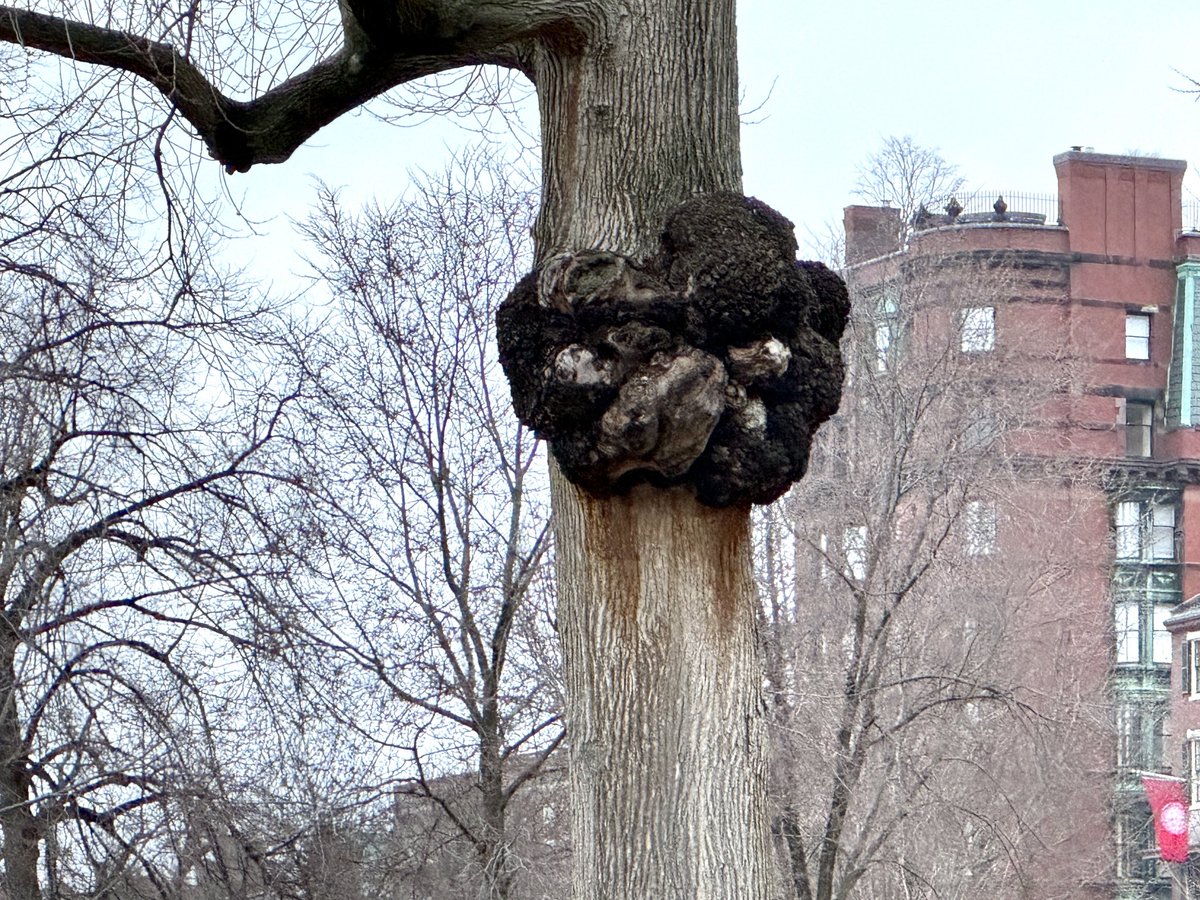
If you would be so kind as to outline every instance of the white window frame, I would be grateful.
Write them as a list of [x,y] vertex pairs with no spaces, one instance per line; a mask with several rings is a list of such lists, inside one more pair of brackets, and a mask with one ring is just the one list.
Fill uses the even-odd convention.
[[893,291],[885,290],[876,303],[874,318],[872,322],[875,352],[875,371],[881,373],[887,371],[894,361],[897,350],[899,323],[899,306],[898,299]]
[[1140,662],[1140,605],[1137,601],[1119,600],[1114,603],[1113,611],[1116,653],[1116,663],[1121,664],[1135,664]]
[[1119,769],[1129,769],[1140,765],[1141,733],[1141,712],[1132,703],[1118,703],[1115,708],[1117,765]]
[[965,551],[968,556],[986,556],[996,552],[997,516],[995,506],[990,502],[975,500],[967,503],[965,510]]
[[1164,624],[1170,616],[1173,608],[1163,604],[1155,604],[1152,613],[1152,653],[1151,657],[1152,663],[1170,665],[1172,661],[1172,641],[1171,634]]
[[1172,502],[1148,501],[1119,501],[1114,512],[1114,525],[1116,534],[1115,557],[1118,561],[1173,561],[1175,557],[1175,507]]
[[1175,559],[1175,530],[1176,522],[1174,505],[1169,503],[1155,502],[1150,505],[1149,558],[1153,560],[1168,561]]
[[1187,780],[1190,806],[1200,806],[1200,730],[1190,729],[1185,733],[1184,752],[1184,775]]
[[1131,360],[1148,361],[1150,357],[1151,316],[1143,313],[1126,313],[1125,320],[1125,358]]
[[845,528],[843,532],[843,551],[845,563],[844,572],[845,577],[851,580],[861,582],[866,580],[866,573],[868,541],[868,530],[866,525],[852,525]]
[[[1189,701],[1200,700],[1200,631],[1193,631],[1185,634],[1181,643],[1181,653],[1180,666],[1182,685],[1182,693]],[[1197,738],[1200,739],[1200,732],[1197,732]]]
[[984,307],[971,307],[961,310],[959,318],[960,348],[963,353],[985,353],[994,350],[996,333],[995,307],[988,306]]
[[1145,877],[1157,869],[1157,848],[1153,829],[1150,825],[1149,812],[1148,808],[1136,808],[1116,811],[1114,833],[1117,853],[1116,870],[1118,876],[1140,879]]
[[1124,420],[1125,440],[1125,453],[1126,457],[1147,458],[1152,456],[1153,438],[1154,404],[1146,402],[1126,399]]
[[1114,516],[1116,535],[1116,560],[1140,559],[1141,553],[1141,510],[1142,504],[1136,501],[1122,501],[1117,504]]

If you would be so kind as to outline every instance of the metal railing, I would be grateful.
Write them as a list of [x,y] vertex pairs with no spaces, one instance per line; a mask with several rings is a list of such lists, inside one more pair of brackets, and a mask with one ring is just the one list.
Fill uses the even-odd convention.
[[[1020,213],[1044,215],[1046,225],[1058,225],[1061,221],[1061,211],[1057,195],[1028,192],[981,188],[960,190],[953,198],[961,208],[959,215],[972,217],[993,214],[995,204],[1001,196],[1005,202],[1007,214],[1013,215]],[[1182,232],[1200,232],[1200,199],[1183,201],[1182,206]],[[925,202],[926,209],[934,216],[945,216],[945,208],[951,201],[951,196]]]
[[1190,200],[1182,203],[1182,231],[1186,233],[1200,231],[1200,200]]
[[[1002,197],[1006,207],[1006,214],[1013,216],[1017,214],[1030,214],[1044,216],[1044,224],[1055,225],[1060,224],[1060,209],[1057,195],[987,188],[964,188],[953,197],[962,209],[958,216],[990,216],[994,214],[997,201]],[[945,208],[952,198],[947,197],[927,204],[927,210],[936,215],[945,213]]]

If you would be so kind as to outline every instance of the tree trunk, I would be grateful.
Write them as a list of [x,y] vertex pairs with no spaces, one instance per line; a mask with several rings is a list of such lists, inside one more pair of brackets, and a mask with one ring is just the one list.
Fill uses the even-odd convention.
[[507,900],[512,894],[514,875],[506,824],[507,803],[504,794],[504,768],[501,756],[501,746],[494,698],[489,698],[484,734],[480,740],[480,780],[482,823],[478,854],[488,887],[488,896],[494,900]]
[[30,806],[31,781],[26,750],[17,708],[14,636],[10,633],[5,640],[6,647],[0,648],[0,676],[6,688],[3,692],[4,705],[0,713],[0,831],[3,837],[4,895],[9,900],[42,900],[38,877],[39,839],[37,823]]
[[595,4],[592,20],[578,12],[574,21],[585,33],[554,32],[545,40],[532,64],[539,97],[543,148],[543,200],[536,235],[539,259],[556,250],[597,248],[639,257],[654,251],[666,212],[694,195],[722,191],[741,192],[734,0],[632,0],[611,11],[612,4]]
[[766,827],[764,734],[753,617],[748,518],[744,509],[714,510],[700,507],[685,492],[639,487],[629,497],[600,500],[586,496],[559,478],[555,484],[560,570],[560,624],[570,701],[569,735],[573,800],[574,889],[577,900],[654,898],[764,898],[773,896],[773,868]]
[[[689,490],[638,487],[625,496],[600,499],[552,475],[573,789],[574,892],[577,900],[665,900],[697,898],[763,900],[776,895],[765,811],[765,739],[756,638],[748,503],[719,510],[700,505]],[[348,47],[250,101],[228,99],[171,44],[0,6],[0,40],[134,73],[161,92],[197,129],[215,156],[232,172],[283,159],[326,122],[397,84],[462,65],[484,62],[519,64],[535,78],[541,109],[543,148],[543,207],[536,230],[538,260],[561,250],[602,249],[640,260],[655,251],[665,215],[695,195],[741,191],[734,0],[529,0],[507,3],[434,2],[393,5],[349,2]]]
[[[624,497],[598,498],[570,484],[556,470],[552,480],[557,547],[559,614],[567,689],[572,794],[573,880],[575,900],[671,900],[675,898],[765,898],[777,896],[765,805],[765,738],[756,637],[748,505],[721,510],[701,506],[687,490],[640,486]],[[741,190],[737,106],[736,43],[733,0],[637,0],[587,27],[583,35],[552,35],[535,62],[544,143],[543,208],[537,231],[539,260],[556,251],[600,248],[642,259],[656,247],[666,212],[695,194]]]

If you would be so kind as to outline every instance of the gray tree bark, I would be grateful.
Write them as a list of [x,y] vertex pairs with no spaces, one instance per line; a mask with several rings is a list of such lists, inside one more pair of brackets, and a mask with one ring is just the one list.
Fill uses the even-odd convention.
[[[756,640],[748,506],[719,510],[702,507],[686,490],[639,487],[625,497],[597,498],[558,477],[553,482],[562,641],[569,703],[575,897],[579,900],[643,900],[647,898],[764,898],[776,896],[765,806],[765,741]],[[737,104],[736,42],[733,0],[641,0],[587,22],[578,51],[543,43],[533,60],[542,118],[544,203],[537,233],[539,257],[593,246],[640,259],[655,249],[666,212],[693,195],[718,191],[741,192]]]
[[574,884],[576,900],[640,898],[764,898],[776,896],[766,826],[764,740],[753,618],[748,525],[745,511],[701,509],[687,493],[639,487],[628,496],[598,501],[556,478],[555,491],[560,574],[560,622],[570,703],[568,712],[573,806]]

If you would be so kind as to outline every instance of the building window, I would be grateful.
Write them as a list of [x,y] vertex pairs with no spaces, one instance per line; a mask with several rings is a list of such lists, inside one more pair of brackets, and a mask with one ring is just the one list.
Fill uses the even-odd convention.
[[1137,663],[1139,659],[1139,606],[1136,602],[1122,601],[1114,604],[1114,624],[1117,653],[1116,662],[1121,663]]
[[1124,501],[1117,504],[1115,516],[1116,542],[1116,559],[1136,559],[1140,557],[1140,504],[1132,501]]
[[1170,561],[1175,559],[1175,510],[1173,504],[1157,501],[1123,501],[1118,503],[1115,513],[1116,543],[1116,558],[1120,561],[1134,560],[1145,561]]
[[1181,643],[1181,655],[1180,666],[1182,694],[1193,699],[1200,699],[1200,633],[1189,633]]
[[995,344],[995,307],[974,307],[962,310],[960,317],[960,349],[966,353],[979,353],[993,351]]
[[[1172,665],[1172,638],[1166,627],[1167,620],[1179,601],[1179,572],[1172,567],[1147,565],[1139,561],[1137,565],[1117,565],[1112,575],[1114,638],[1117,662],[1121,664],[1137,664],[1162,668]],[[1181,662],[1179,667],[1181,672],[1187,668]],[[1190,636],[1200,639],[1200,632]]]
[[868,531],[866,526],[848,526],[843,533],[843,548],[845,563],[844,573],[847,578],[857,581],[864,581],[866,577],[867,549],[867,541]]
[[1153,403],[1126,400],[1125,405],[1125,454],[1130,457],[1150,457],[1152,453],[1152,437]]
[[1150,360],[1150,315],[1136,314],[1126,314],[1125,326],[1126,346],[1126,358],[1134,360]]
[[998,439],[1002,436],[1004,429],[1002,424],[993,413],[983,410],[973,411],[973,418],[967,422],[963,430],[963,445],[965,449],[975,451],[994,445]]
[[1143,766],[1142,743],[1142,712],[1136,705],[1121,704],[1116,707],[1117,765],[1119,769],[1138,769]]
[[1200,805],[1200,737],[1193,737],[1194,732],[1188,731],[1189,739],[1184,742],[1184,766],[1189,788],[1189,798],[1191,806]]
[[1149,733],[1144,736],[1145,743],[1144,748],[1146,768],[1155,771],[1161,771],[1166,767],[1167,762],[1164,750],[1165,745],[1164,740],[1166,727],[1167,711],[1165,704],[1154,703],[1146,712],[1143,720],[1149,729]]
[[1171,635],[1164,624],[1171,614],[1171,607],[1162,605],[1154,605],[1152,616],[1152,662],[1159,664],[1170,665],[1172,656]]
[[[1120,598],[1114,604],[1114,626],[1117,663],[1131,663],[1148,662],[1161,665],[1171,665],[1171,636],[1164,624],[1171,614],[1172,606],[1160,604],[1141,603],[1133,599]],[[1142,635],[1148,633],[1150,640],[1148,647],[1142,648]],[[1143,658],[1144,649],[1149,651],[1149,659]]]
[[1157,847],[1152,825],[1152,817],[1148,804],[1137,802],[1117,811],[1115,825],[1115,834],[1117,849],[1117,873],[1119,877],[1147,880],[1155,876],[1157,866],[1155,861]]
[[1149,523],[1149,555],[1152,560],[1175,560],[1175,510],[1173,505],[1162,503],[1156,503],[1152,505]]
[[879,298],[876,304],[872,325],[874,333],[875,357],[875,368],[877,372],[884,372],[894,363],[898,352],[899,332],[899,302],[894,290],[886,290]]
[[972,501],[967,504],[965,511],[966,540],[965,547],[967,555],[974,556],[990,555],[996,548],[996,539],[997,523],[995,506],[983,501]]
[[1119,705],[1116,709],[1116,761],[1119,769],[1136,768],[1139,764],[1137,758],[1138,736],[1140,732],[1140,721],[1136,708],[1125,705]]

